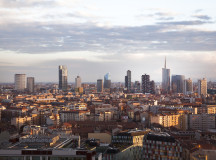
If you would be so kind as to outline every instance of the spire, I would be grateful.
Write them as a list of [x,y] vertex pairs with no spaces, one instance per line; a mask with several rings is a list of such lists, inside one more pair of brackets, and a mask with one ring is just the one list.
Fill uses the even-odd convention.
[[164,66],[166,70],[166,55],[165,57],[165,66]]

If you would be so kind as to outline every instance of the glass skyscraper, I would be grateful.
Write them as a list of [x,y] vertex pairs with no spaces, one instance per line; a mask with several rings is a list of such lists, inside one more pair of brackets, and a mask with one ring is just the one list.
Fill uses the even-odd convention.
[[104,88],[111,88],[111,77],[110,73],[106,73],[108,74],[105,74],[104,79]]
[[103,80],[102,79],[98,79],[97,82],[97,90],[98,94],[99,92],[103,92]]
[[59,68],[59,89],[65,91],[67,91],[67,77],[68,73],[67,70],[67,66],[64,65],[60,65]]
[[131,89],[131,72],[129,69],[127,72],[127,76],[125,76],[125,86],[129,92]]
[[27,90],[32,93],[33,91],[34,93],[34,77],[27,77]]
[[170,69],[167,69],[166,66],[166,57],[165,60],[165,64],[163,69],[162,67],[162,93],[169,93],[170,91]]
[[184,89],[184,84],[185,76],[183,75],[172,75],[172,85],[171,83],[172,87],[172,92],[175,93],[183,93]]

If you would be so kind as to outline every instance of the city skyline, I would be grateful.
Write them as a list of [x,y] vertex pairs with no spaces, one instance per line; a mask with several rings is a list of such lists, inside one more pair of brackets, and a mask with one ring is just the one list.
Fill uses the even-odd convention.
[[132,81],[141,80],[141,75],[147,73],[157,82],[161,82],[161,69],[163,65],[163,60],[166,55],[167,59],[167,67],[171,69],[171,74],[184,75],[191,78],[195,81],[205,76],[207,80],[216,81],[216,52],[216,47],[214,43],[216,40],[216,35],[215,22],[216,20],[214,7],[216,2],[212,0],[204,1],[198,0],[194,6],[194,1],[178,1],[164,0],[162,3],[160,0],[146,1],[139,0],[135,2],[118,0],[119,1],[78,0],[72,1],[56,0],[50,1],[34,0],[30,2],[22,1],[2,0],[0,3],[0,31],[1,35],[0,42],[0,54],[1,58],[0,65],[1,82],[13,82],[13,75],[17,73],[23,73],[32,77],[36,77],[38,82],[58,82],[58,76],[56,76],[56,67],[60,64],[68,66],[68,81],[73,82],[75,77],[79,73],[84,82],[94,82],[98,79],[102,79],[104,74],[110,72],[112,76],[112,82],[124,82],[124,72],[129,69],[133,72]]

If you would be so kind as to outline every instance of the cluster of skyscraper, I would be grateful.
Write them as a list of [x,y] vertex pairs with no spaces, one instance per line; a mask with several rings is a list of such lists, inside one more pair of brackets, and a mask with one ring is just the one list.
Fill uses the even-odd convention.
[[[165,64],[163,69],[162,67],[162,94],[175,93],[180,93],[189,94],[193,93],[193,83],[191,79],[185,79],[185,75],[172,75],[172,79],[170,77],[170,71],[171,70],[166,67],[166,57],[165,60]],[[135,81],[135,83],[133,87],[133,92],[141,92],[145,94],[147,93],[154,94],[155,94],[155,83],[154,81],[150,81],[150,76],[146,74],[141,76],[141,84],[139,81]],[[30,92],[34,92],[34,77],[27,77],[27,84],[26,81],[26,75],[24,74],[15,74],[15,90],[20,91],[24,91],[26,88],[26,84],[27,86],[27,90]],[[65,91],[67,91],[68,85],[68,73],[67,66],[63,65],[59,65],[59,89]],[[107,73],[104,77],[104,81],[103,83],[103,79],[98,79],[97,82],[97,92],[103,92],[103,88],[111,88],[111,78],[110,73]],[[198,82],[198,94],[201,96],[206,96],[207,94],[207,81],[204,77],[204,79],[199,79]],[[126,76],[125,77],[125,87],[129,93],[132,91],[131,74],[131,72],[129,69]],[[79,92],[83,92],[83,89],[81,85],[81,78],[82,77],[78,76],[75,79],[75,89]],[[171,83],[170,84],[170,79],[171,79]]]
[[[166,66],[166,57],[165,60],[165,64],[163,69],[162,67],[162,94],[175,93],[180,93],[189,94],[193,93],[193,83],[191,79],[185,79],[185,76],[183,75],[172,75],[172,78],[170,78],[170,68],[169,70]],[[140,81],[135,81],[135,83],[133,87],[131,85],[131,71],[129,70],[128,69],[127,74],[125,77],[125,88],[126,88],[128,92],[141,92],[145,94],[147,93],[154,94],[155,94],[155,83],[154,81],[150,81],[150,75],[148,75],[146,74],[141,76],[141,83],[138,82]],[[198,82],[198,93],[201,97],[201,95],[206,96],[207,94],[207,81],[204,77],[204,79],[199,79]]]
[[150,75],[148,75],[146,74],[141,76],[141,85],[139,81],[135,81],[135,83],[133,88],[132,90],[131,81],[131,71],[129,70],[128,69],[127,74],[125,77],[125,88],[126,88],[128,92],[132,92],[133,89],[133,93],[134,92],[138,92],[142,91],[142,93],[147,94],[145,93],[155,94],[155,83],[154,81],[150,81]]
[[[162,67],[162,93],[165,94],[172,92],[173,93],[180,93],[189,94],[193,93],[193,83],[191,79],[185,79],[185,76],[183,75],[172,75],[171,84],[170,83],[170,69],[167,69],[166,66],[166,57],[165,60],[165,65],[163,69]],[[198,94],[201,96],[207,96],[207,80],[204,78],[198,80]]]
[[[68,78],[67,77],[68,75],[67,66],[63,65],[60,65],[59,68],[59,89],[65,91],[67,91],[68,82],[67,81]],[[97,92],[103,92],[103,88],[111,88],[111,77],[110,73],[107,73],[104,77],[104,84],[102,79],[98,79],[97,82]],[[75,90],[82,93],[83,89],[81,85],[81,77],[79,76],[78,75],[75,79]]]
[[15,74],[15,90],[20,91],[24,91],[27,87],[27,91],[32,93],[33,91],[34,93],[34,77],[27,77],[27,84],[26,81],[26,74]]

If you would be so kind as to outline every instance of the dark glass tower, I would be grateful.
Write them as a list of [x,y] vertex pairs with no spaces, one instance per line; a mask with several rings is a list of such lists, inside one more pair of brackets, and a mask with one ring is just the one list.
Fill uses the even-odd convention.
[[175,93],[183,93],[184,88],[184,84],[185,76],[183,75],[172,75],[172,84],[171,82],[172,88],[172,92]]
[[125,76],[125,89],[126,87],[129,92],[131,89],[131,72],[129,69],[127,72],[127,76]]
[[142,93],[146,94],[144,93],[150,93],[150,76],[146,74],[144,75],[142,75]]
[[59,89],[65,91],[67,91],[67,74],[68,76],[67,70],[67,66],[63,65],[65,66],[61,65],[59,67]]
[[104,88],[111,88],[111,77],[110,73],[107,73],[104,77]]

